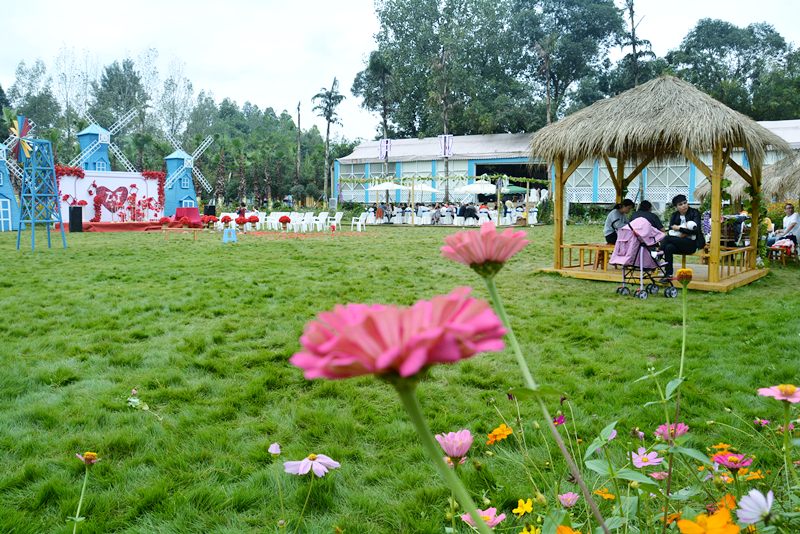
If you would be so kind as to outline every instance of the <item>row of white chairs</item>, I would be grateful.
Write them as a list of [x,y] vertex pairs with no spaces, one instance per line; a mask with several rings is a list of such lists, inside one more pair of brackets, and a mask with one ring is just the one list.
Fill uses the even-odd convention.
[[[510,226],[515,225],[518,218],[525,216],[524,211],[517,211],[511,212],[507,215],[501,215],[498,220],[497,210],[482,211],[478,213],[478,219],[472,218],[467,219],[455,215],[455,211],[447,210],[442,212],[438,224],[443,225],[466,226],[480,226],[485,222],[492,221],[501,226]],[[378,220],[374,212],[370,211],[363,213],[358,218],[354,217],[351,222],[351,230],[356,226],[360,232],[361,225],[386,224],[390,223],[395,225],[412,224],[412,215],[411,211],[402,212],[398,210],[390,217],[385,215],[382,220]],[[432,211],[427,210],[418,212],[413,219],[413,225],[430,225],[434,224]],[[531,226],[537,223],[538,210],[532,210],[527,220]]]
[[294,232],[306,232],[313,231],[322,232],[328,230],[332,227],[337,230],[341,230],[341,222],[344,212],[336,212],[334,216],[330,216],[329,212],[324,211],[315,216],[312,212],[301,213],[299,212],[272,212],[261,224],[260,228],[268,230],[279,230],[283,229],[283,225],[280,221],[281,217],[286,216],[291,219],[286,228]]

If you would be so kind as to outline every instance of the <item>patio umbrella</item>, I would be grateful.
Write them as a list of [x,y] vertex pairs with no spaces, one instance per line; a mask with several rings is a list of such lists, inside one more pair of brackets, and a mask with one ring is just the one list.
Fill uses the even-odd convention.
[[457,193],[476,194],[491,194],[496,193],[496,186],[487,181],[477,181],[472,184],[467,185],[456,190]]
[[374,191],[376,192],[376,203],[378,200],[378,192],[381,191],[402,190],[408,190],[411,188],[392,182],[382,182],[382,183],[370,186],[367,190],[370,193]]
[[501,194],[522,194],[527,192],[527,189],[519,186],[509,185],[501,189]]

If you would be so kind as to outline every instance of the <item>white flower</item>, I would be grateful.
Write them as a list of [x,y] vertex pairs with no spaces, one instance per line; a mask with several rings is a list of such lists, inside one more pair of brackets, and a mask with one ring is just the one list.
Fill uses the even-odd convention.
[[282,452],[279,445],[276,441],[276,443],[271,444],[268,450],[268,452],[274,455],[278,455]]
[[774,496],[771,490],[765,496],[759,491],[753,488],[748,495],[741,498],[737,512],[739,521],[746,524],[754,524],[760,521],[768,521],[770,514],[771,507],[773,503]]
[[286,473],[302,475],[307,474],[311,469],[319,477],[323,476],[331,469],[340,467],[339,463],[324,455],[320,454],[312,454],[300,461],[290,461],[284,463]]

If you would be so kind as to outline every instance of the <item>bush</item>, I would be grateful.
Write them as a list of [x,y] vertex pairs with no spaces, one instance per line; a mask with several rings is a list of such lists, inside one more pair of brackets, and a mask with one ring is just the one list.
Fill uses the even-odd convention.
[[775,225],[775,229],[781,229],[782,227],[783,219],[785,215],[784,208],[785,204],[790,203],[794,205],[797,210],[798,200],[796,197],[795,199],[787,199],[781,202],[769,203],[765,203],[765,207],[767,211],[766,217],[770,218]]
[[549,196],[548,198],[538,203],[538,222],[546,224],[553,224],[553,204],[552,200]]

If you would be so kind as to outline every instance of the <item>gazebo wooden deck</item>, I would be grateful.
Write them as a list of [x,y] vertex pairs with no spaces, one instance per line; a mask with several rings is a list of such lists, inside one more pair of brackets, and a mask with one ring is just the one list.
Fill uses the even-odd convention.
[[[766,275],[769,270],[756,268],[756,245],[759,241],[758,226],[762,163],[768,146],[789,156],[793,152],[784,140],[744,115],[733,110],[678,78],[662,76],[610,99],[602,100],[536,132],[530,141],[531,159],[552,162],[555,174],[553,192],[555,232],[555,255],[553,268],[544,270],[572,277],[608,281],[621,281],[621,271],[606,268],[608,251],[598,244],[564,244],[563,239],[563,202],[565,182],[585,159],[599,159],[606,165],[615,187],[617,202],[621,202],[630,183],[652,162],[685,156],[711,183],[711,236],[707,251],[698,251],[702,265],[690,265],[696,271],[689,288],[708,291],[726,291],[749,283]],[[751,211],[753,215],[749,245],[735,248],[722,248],[721,243],[721,194],[722,176],[728,166],[747,182],[754,193]],[[734,149],[745,149],[751,166],[749,173],[729,158]],[[711,169],[696,155],[711,152],[713,161]],[[606,257],[601,261],[596,260],[598,251]]]

